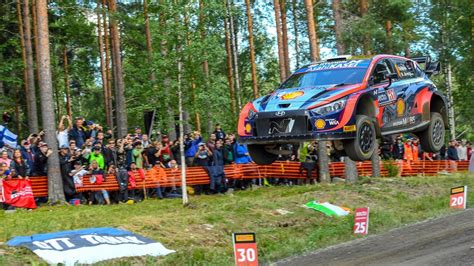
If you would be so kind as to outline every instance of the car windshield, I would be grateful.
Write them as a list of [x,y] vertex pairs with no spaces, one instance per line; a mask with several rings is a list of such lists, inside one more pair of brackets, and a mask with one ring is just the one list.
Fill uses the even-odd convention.
[[322,70],[300,73],[293,74],[287,81],[280,86],[280,89],[294,88],[301,87],[309,87],[329,85],[333,85],[341,84],[341,85],[361,83],[366,72],[366,67],[358,67],[356,68],[352,68],[330,69]]

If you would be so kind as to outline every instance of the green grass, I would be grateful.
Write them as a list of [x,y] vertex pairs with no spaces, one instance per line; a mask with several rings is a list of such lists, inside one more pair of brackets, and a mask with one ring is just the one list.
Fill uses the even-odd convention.
[[[371,210],[369,233],[376,234],[411,223],[433,217],[438,217],[455,211],[448,208],[450,187],[461,185],[474,186],[474,176],[462,175],[453,176],[427,177],[365,179],[358,185],[333,184],[261,188],[251,191],[244,191],[229,195],[190,197],[191,207],[183,208],[180,200],[149,200],[133,205],[93,206],[70,206],[42,207],[33,211],[19,210],[15,213],[7,214],[0,212],[0,242],[5,242],[15,236],[94,227],[119,227],[159,241],[168,248],[176,250],[176,253],[160,258],[150,257],[128,258],[113,260],[102,264],[222,265],[233,265],[232,232],[256,231],[259,257],[260,262],[269,262],[357,238],[352,235],[353,217],[331,218],[301,206],[311,200],[328,201],[334,204],[351,208],[369,206]],[[0,246],[7,253],[0,257],[0,265],[44,263],[36,255],[24,248],[11,248]],[[292,212],[285,215],[278,214],[277,209],[284,209]],[[468,205],[474,203],[474,196],[468,196]]]

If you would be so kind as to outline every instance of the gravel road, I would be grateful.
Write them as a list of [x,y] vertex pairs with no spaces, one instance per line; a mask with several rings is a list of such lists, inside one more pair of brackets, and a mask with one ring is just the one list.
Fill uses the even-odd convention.
[[448,216],[423,222],[390,231],[380,235],[371,236],[323,249],[300,256],[288,258],[272,264],[276,265],[399,265],[474,265],[474,209],[470,209]]

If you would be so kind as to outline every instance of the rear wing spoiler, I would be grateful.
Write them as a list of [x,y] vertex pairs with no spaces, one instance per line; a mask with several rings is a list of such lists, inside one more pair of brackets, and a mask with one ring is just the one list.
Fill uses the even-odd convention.
[[440,62],[436,61],[431,61],[431,57],[429,56],[420,56],[422,57],[417,57],[409,58],[412,60],[418,63],[425,73],[429,78],[431,75],[435,75],[439,73],[440,71]]

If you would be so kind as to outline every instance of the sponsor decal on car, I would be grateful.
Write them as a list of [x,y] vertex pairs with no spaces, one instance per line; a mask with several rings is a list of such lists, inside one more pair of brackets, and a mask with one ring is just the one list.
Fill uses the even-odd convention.
[[406,125],[414,124],[416,121],[416,117],[414,116],[409,116],[411,117],[407,117],[394,121],[392,124],[392,126],[395,127],[399,126]]
[[318,129],[324,129],[326,125],[326,124],[325,120],[321,119],[317,119],[315,122],[315,127]]
[[363,61],[364,60],[349,60],[349,61],[329,62],[321,63],[314,65],[308,67],[307,71],[327,70],[331,69],[346,68],[353,68],[357,67],[359,63]]
[[283,95],[281,97],[282,100],[289,100],[297,98],[305,94],[304,93],[303,91],[293,91],[295,92],[290,92]]
[[344,126],[343,129],[344,132],[352,132],[356,131],[356,125],[346,125],[348,126]]
[[401,98],[400,97],[397,101],[396,106],[397,116],[400,117],[404,115],[405,111],[405,103],[403,99]]
[[326,122],[331,126],[335,126],[339,124],[339,121],[335,119],[325,119]]

